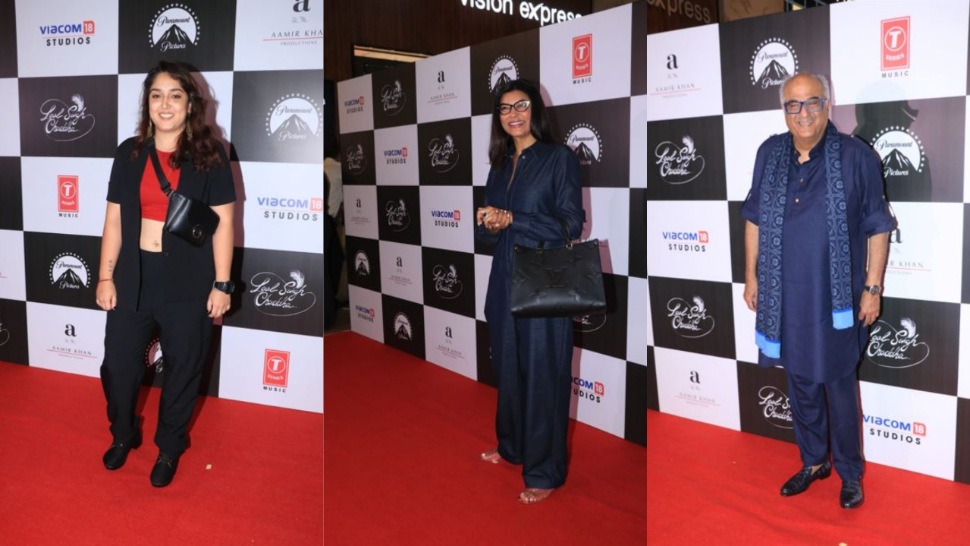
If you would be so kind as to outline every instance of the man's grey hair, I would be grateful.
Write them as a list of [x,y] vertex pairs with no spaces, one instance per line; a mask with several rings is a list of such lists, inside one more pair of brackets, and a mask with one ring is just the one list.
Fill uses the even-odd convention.
[[807,76],[816,79],[821,85],[823,89],[823,95],[821,98],[828,100],[830,99],[830,90],[828,81],[825,75],[808,73],[803,72],[794,74],[785,78],[779,87],[779,94],[780,104],[784,107],[785,100],[784,91],[787,84],[793,77],[800,75]]

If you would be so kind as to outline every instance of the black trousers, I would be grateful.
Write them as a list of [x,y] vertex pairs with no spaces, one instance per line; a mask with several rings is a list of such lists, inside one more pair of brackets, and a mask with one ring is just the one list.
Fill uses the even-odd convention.
[[794,424],[794,431],[803,464],[808,467],[820,464],[827,460],[831,451],[834,467],[842,479],[848,481],[857,481],[861,479],[864,468],[861,440],[861,420],[857,378],[854,373],[843,378],[824,383],[815,383],[788,373],[789,394]]
[[169,271],[164,254],[142,251],[142,275],[139,307],[134,311],[119,307],[107,314],[105,342],[105,356],[100,373],[107,404],[107,413],[114,442],[128,441],[136,434],[139,424],[135,413],[140,384],[146,369],[145,353],[155,328],[159,329],[160,345],[164,360],[163,379],[155,441],[161,452],[178,457],[188,446],[188,427],[195,406],[211,335],[212,319],[207,316],[206,301],[167,303],[159,288],[165,275],[178,273]]

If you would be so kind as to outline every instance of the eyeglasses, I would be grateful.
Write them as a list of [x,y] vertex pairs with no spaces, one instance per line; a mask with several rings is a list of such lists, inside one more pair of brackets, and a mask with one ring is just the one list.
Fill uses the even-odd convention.
[[803,106],[807,108],[808,112],[813,113],[817,113],[822,111],[827,103],[827,99],[818,97],[811,97],[803,101],[793,100],[788,101],[783,104],[783,108],[786,114],[793,115],[799,114],[802,110]]
[[531,100],[520,100],[513,104],[501,103],[497,108],[501,116],[502,115],[506,115],[510,113],[513,108],[518,112],[523,112],[529,109],[531,105]]

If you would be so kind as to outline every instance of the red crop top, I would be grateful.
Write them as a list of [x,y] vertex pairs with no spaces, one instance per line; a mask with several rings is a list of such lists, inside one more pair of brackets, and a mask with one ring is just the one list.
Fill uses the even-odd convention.
[[[160,184],[150,157],[149,157],[144,170],[140,186],[141,208],[141,218],[165,222],[168,204],[168,197],[162,192]],[[180,169],[170,167],[169,160],[173,152],[166,152],[158,151],[160,165],[173,190],[177,190],[179,181]]]

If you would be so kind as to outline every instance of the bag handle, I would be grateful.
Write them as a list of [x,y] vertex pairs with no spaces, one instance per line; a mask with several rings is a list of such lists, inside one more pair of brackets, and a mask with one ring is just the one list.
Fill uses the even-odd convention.
[[[154,139],[151,139],[149,145],[150,157],[162,191],[166,196],[170,198],[170,194],[174,191],[171,186],[161,167],[159,159],[156,150]],[[209,180],[208,176],[206,178],[204,192],[205,203],[208,205],[209,201],[209,192],[211,188],[209,184]]]

